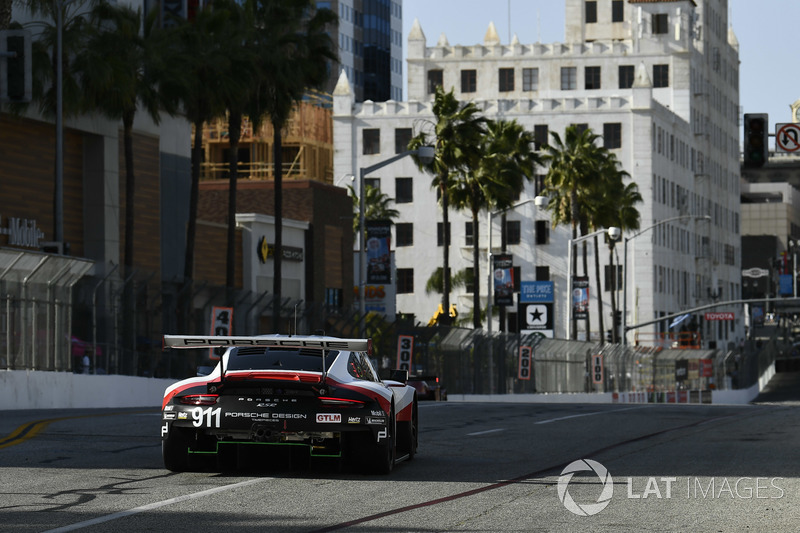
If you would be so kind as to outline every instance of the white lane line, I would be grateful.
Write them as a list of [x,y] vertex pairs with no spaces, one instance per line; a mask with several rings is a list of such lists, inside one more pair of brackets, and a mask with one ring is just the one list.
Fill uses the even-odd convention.
[[539,421],[535,422],[535,424],[547,424],[553,422],[576,418],[581,417],[599,415],[603,414],[614,413],[632,410],[645,408],[650,406],[638,406],[628,408],[612,410],[608,411],[602,411],[572,415],[556,418]]
[[497,428],[499,429],[494,429],[477,432],[471,433],[469,433],[465,436],[475,436],[488,434],[498,432],[504,431],[506,429],[504,428]]
[[204,497],[213,494],[258,483],[264,482],[273,478],[260,478],[214,488],[161,501],[103,516],[66,526],[46,531],[45,533],[57,533],[68,532],[132,515],[185,501]]

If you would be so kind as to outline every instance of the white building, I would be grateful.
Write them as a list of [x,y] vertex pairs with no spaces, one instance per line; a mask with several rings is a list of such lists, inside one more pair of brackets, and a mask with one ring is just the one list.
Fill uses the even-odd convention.
[[[627,231],[628,247],[627,303],[616,306],[627,310],[626,325],[646,323],[696,307],[740,297],[739,130],[738,43],[727,21],[727,0],[595,0],[566,0],[566,43],[541,44],[501,43],[491,22],[481,45],[451,47],[443,34],[435,47],[427,47],[423,30],[416,21],[408,37],[408,102],[356,103],[345,76],[341,77],[334,94],[335,175],[358,174],[358,168],[376,164],[403,150],[405,140],[431,122],[434,86],[441,84],[463,101],[474,101],[488,118],[515,119],[544,141],[552,131],[561,135],[569,124],[583,124],[600,135],[638,186],[642,195],[640,235]],[[425,282],[441,263],[442,250],[437,243],[437,225],[442,220],[430,176],[420,173],[408,157],[368,177],[397,202],[398,218],[394,239],[398,281],[397,312],[413,313],[419,321],[427,321],[437,308],[441,295],[424,293]],[[567,242],[569,227],[550,228],[549,215],[530,202],[507,214],[515,240],[508,245],[523,280],[553,280],[555,293],[555,338],[567,337]],[[743,336],[741,308],[719,307],[714,311],[735,311],[733,322],[705,322],[703,312],[692,315],[700,328],[704,346],[722,346]],[[472,267],[468,214],[451,211],[451,272]],[[628,333],[628,341],[652,346],[669,328],[670,320],[662,320]],[[595,275],[590,266],[591,338],[598,338]],[[450,296],[462,315],[472,308],[472,295],[457,287]],[[604,326],[611,327],[610,297],[604,281]],[[485,259],[487,242],[485,214],[478,232]],[[499,251],[499,216],[493,221],[493,251]],[[481,293],[486,293],[486,259],[480,266]],[[601,269],[608,265],[608,248],[600,248]],[[531,183],[521,199],[533,198],[538,191]],[[617,246],[618,263],[625,263],[622,244]],[[707,214],[711,221],[697,220]]]

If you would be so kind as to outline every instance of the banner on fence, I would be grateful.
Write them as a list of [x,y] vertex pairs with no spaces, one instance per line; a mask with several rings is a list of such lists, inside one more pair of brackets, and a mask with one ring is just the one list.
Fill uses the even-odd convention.
[[[228,336],[232,335],[232,322],[233,308],[229,307],[218,307],[216,306],[212,308],[211,327],[210,335],[223,336]],[[209,357],[213,360],[217,360],[225,353],[226,347],[209,348]]]
[[398,335],[397,364],[397,368],[401,370],[406,370],[411,372],[412,368],[413,350],[413,345],[414,337],[410,335]]
[[530,380],[531,378],[532,346],[520,346],[519,351],[519,357],[518,380]]

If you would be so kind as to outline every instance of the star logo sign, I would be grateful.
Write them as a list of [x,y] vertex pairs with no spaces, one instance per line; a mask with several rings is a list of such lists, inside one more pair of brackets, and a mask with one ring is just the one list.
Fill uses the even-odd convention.
[[545,326],[547,323],[547,307],[543,305],[529,305],[526,310],[526,321],[529,326]]

